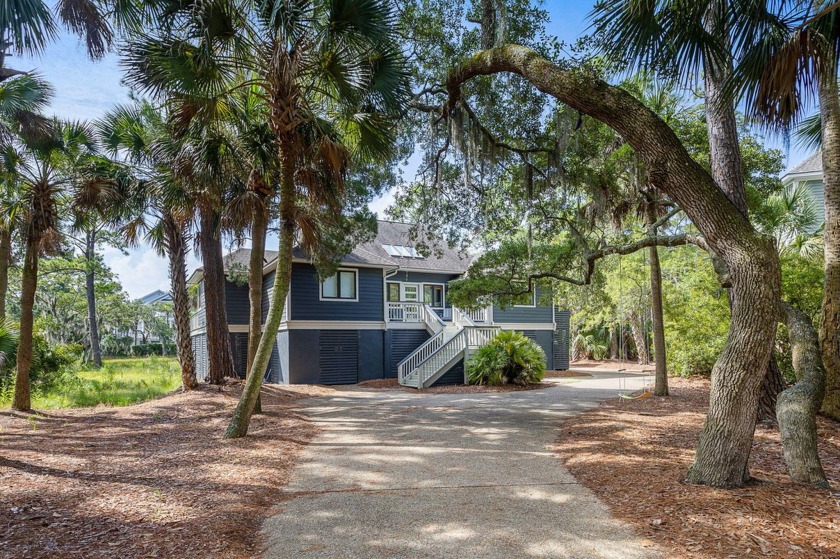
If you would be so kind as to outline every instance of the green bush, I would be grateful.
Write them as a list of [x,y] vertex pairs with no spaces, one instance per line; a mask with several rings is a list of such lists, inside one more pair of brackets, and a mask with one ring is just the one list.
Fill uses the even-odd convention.
[[[162,356],[162,347],[161,343],[148,343],[146,344],[138,344],[131,347],[131,355],[136,357],[157,356]],[[171,343],[166,343],[166,354],[170,356],[174,355],[176,352],[175,344]]]
[[522,385],[539,383],[543,378],[545,371],[545,353],[538,345],[519,332],[511,331],[503,331],[498,334],[487,344],[478,349],[466,365],[467,376],[470,383],[475,384],[502,385],[510,383]]

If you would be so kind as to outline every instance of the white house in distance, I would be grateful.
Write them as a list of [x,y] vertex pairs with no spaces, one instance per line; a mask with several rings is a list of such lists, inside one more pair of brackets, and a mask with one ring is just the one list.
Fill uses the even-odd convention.
[[814,202],[818,217],[818,223],[823,224],[825,217],[824,194],[821,152],[817,151],[787,173],[781,179],[784,186],[792,185],[795,186],[802,185],[810,194]]

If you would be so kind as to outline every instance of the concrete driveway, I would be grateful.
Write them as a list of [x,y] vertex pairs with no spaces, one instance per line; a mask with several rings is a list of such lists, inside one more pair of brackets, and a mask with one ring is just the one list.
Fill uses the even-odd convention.
[[[337,396],[306,401],[304,413],[324,429],[307,447],[287,489],[291,497],[264,526],[268,558],[356,558],[503,559],[532,558],[628,559],[660,557],[622,523],[612,518],[603,504],[571,476],[551,450],[560,420],[585,410],[604,398],[616,398],[620,382],[616,373],[594,372],[594,379],[562,379],[548,389],[498,394],[432,394],[385,391],[348,390]],[[627,390],[642,387],[643,377],[625,374]]]

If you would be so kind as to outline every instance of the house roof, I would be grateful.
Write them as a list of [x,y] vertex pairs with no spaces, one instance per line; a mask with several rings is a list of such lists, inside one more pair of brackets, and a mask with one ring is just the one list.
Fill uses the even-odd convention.
[[[414,247],[415,243],[410,237],[411,224],[379,220],[376,236],[372,241],[358,245],[341,259],[342,264],[361,264],[371,266],[414,270],[465,273],[471,260],[457,250],[444,245],[432,245],[432,253],[420,258],[397,256],[390,256],[383,245],[410,247]],[[248,268],[251,250],[246,248],[239,248],[224,257],[225,269],[229,270],[233,266]],[[278,252],[266,250],[264,261],[266,265],[275,263]],[[201,280],[203,269],[199,268],[190,276],[189,283],[194,283]],[[307,255],[298,247],[295,247],[293,255],[295,259],[308,259]]]
[[[470,260],[466,255],[462,255],[459,251],[444,244],[436,244],[424,239],[418,239],[431,247],[431,253],[420,257],[396,256],[389,254],[385,246],[414,248],[416,244],[411,237],[411,224],[379,220],[377,233],[372,241],[358,245],[348,254],[342,258],[342,263],[353,264],[362,264],[416,270],[441,271],[460,273],[464,273],[469,266]],[[301,250],[296,249],[295,257],[306,258]]]
[[822,175],[822,161],[821,152],[817,151],[808,157],[792,169],[782,177],[782,181],[785,183],[792,179],[800,176],[815,175]]
[[172,302],[171,294],[167,292],[160,290],[156,290],[139,298],[138,301],[146,305],[152,304],[160,302]]

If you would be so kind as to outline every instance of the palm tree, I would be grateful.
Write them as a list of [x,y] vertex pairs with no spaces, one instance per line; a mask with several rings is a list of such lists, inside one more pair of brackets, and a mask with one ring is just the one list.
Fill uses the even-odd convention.
[[131,242],[137,242],[143,235],[159,253],[168,257],[175,324],[175,337],[183,390],[193,389],[196,385],[196,366],[190,336],[190,308],[186,274],[186,258],[189,242],[189,230],[194,214],[192,200],[186,190],[172,175],[172,163],[180,149],[166,122],[166,114],[146,101],[137,101],[134,105],[117,107],[105,115],[96,125],[103,144],[114,156],[122,152],[134,167],[138,178],[128,204],[122,204],[123,229]]
[[45,133],[47,121],[40,115],[49,103],[52,93],[52,87],[36,75],[23,75],[15,78],[0,81],[0,162],[0,208],[4,208],[0,213],[0,319],[5,318],[6,298],[8,287],[8,272],[11,261],[12,240],[15,225],[9,218],[8,205],[15,198],[17,187],[17,177],[14,171],[17,158],[15,143],[19,137],[34,141]]
[[808,122],[811,139],[816,129],[820,131],[825,208],[824,249],[825,280],[823,305],[820,329],[820,342],[827,380],[827,386],[821,412],[840,420],[840,322],[840,90],[837,82],[840,57],[840,11],[834,2],[754,3],[743,1],[743,9],[735,13],[739,19],[763,22],[743,43],[740,63],[733,79],[733,89],[744,92],[749,112],[771,128],[787,130],[801,118],[810,100],[817,99],[819,106],[819,126],[812,120]]
[[39,254],[54,252],[59,248],[62,236],[59,227],[61,208],[67,206],[102,207],[113,192],[114,180],[109,169],[103,174],[103,161],[99,154],[93,132],[86,124],[54,121],[52,133],[36,141],[24,143],[19,147],[15,171],[19,185],[18,202],[14,208],[13,217],[18,217],[23,221],[24,258],[21,285],[19,341],[13,409],[24,411],[31,409],[29,377],[32,359],[33,331],[33,309],[38,277]]
[[[232,90],[256,85],[266,100],[274,146],[274,157],[279,170],[279,254],[274,286],[263,336],[257,348],[243,394],[226,433],[227,438],[245,436],[280,322],[291,274],[292,252],[296,237],[316,262],[324,260],[325,236],[340,224],[345,171],[354,158],[388,155],[394,138],[393,118],[403,109],[409,89],[395,33],[395,16],[386,3],[376,0],[306,0],[292,4],[278,0],[266,2],[221,2],[191,5],[170,15],[178,24],[176,33],[167,25],[161,37],[149,35],[135,39],[127,53],[128,79],[135,85],[184,102],[178,114],[196,115],[218,106]],[[254,77],[245,84],[235,79],[243,70]]]

